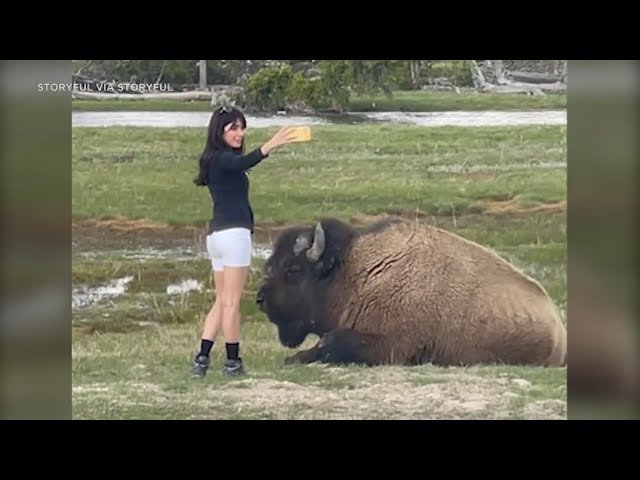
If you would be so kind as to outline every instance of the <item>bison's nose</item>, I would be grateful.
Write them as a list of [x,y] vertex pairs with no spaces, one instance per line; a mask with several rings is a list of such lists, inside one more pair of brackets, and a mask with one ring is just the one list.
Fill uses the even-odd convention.
[[262,307],[264,303],[264,292],[262,288],[257,292],[256,302],[258,306],[258,307]]

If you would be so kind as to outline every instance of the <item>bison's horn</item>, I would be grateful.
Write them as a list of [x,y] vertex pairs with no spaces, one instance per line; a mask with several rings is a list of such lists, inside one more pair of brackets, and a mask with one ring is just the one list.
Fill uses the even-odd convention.
[[312,262],[317,262],[324,251],[325,247],[325,235],[322,227],[320,222],[318,222],[315,229],[315,234],[312,246],[306,253],[307,258]]

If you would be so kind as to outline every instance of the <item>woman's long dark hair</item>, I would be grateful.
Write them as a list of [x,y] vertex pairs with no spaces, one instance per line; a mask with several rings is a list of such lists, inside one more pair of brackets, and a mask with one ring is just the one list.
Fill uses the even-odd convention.
[[211,163],[219,152],[225,150],[231,150],[238,153],[244,153],[244,139],[240,148],[232,148],[223,140],[224,126],[234,122],[239,121],[245,129],[246,127],[246,120],[244,114],[239,110],[233,107],[216,108],[211,118],[208,129],[208,134],[204,150],[199,160],[199,170],[198,174],[193,180],[196,186],[204,186],[208,184],[208,173]]

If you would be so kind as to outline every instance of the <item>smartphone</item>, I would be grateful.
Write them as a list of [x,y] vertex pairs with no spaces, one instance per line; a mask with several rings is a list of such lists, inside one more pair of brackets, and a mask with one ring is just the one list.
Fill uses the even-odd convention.
[[311,140],[311,132],[310,127],[306,126],[301,126],[297,127],[291,127],[295,134],[294,142],[307,142]]

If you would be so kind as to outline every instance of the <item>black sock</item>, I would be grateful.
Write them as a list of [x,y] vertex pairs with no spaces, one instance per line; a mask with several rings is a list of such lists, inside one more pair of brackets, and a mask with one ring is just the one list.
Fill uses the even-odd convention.
[[201,349],[198,355],[209,357],[214,342],[209,340],[203,339],[201,339]]
[[239,358],[239,343],[237,342],[235,343],[226,343],[226,346],[227,358],[231,360],[231,359],[236,360]]

